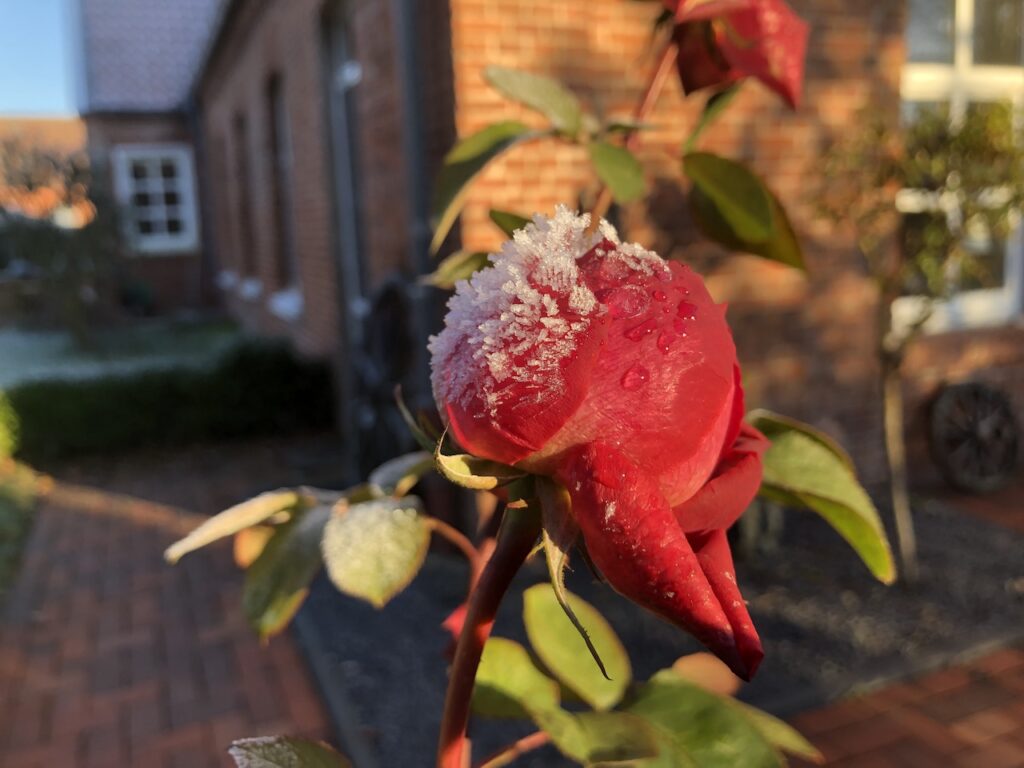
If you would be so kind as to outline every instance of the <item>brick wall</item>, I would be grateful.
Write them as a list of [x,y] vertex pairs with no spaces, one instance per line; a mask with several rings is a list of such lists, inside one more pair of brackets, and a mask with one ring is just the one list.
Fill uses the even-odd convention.
[[[212,201],[207,211],[221,268],[259,279],[264,288],[260,297],[245,299],[236,291],[227,291],[228,306],[250,329],[288,336],[306,353],[326,356],[336,352],[342,342],[339,282],[335,241],[335,196],[325,97],[323,41],[325,14],[333,6],[320,0],[277,0],[264,3],[238,3],[203,78],[200,94],[205,142],[214,150],[206,169]],[[353,90],[356,174],[360,209],[362,260],[368,294],[396,272],[409,273],[406,172],[402,149],[402,107],[390,3],[363,0],[345,5],[353,58],[362,65],[362,80]],[[279,75],[291,131],[294,245],[305,311],[293,322],[281,320],[267,309],[267,296],[283,287],[277,284],[277,252],[271,176],[270,127],[266,91],[269,76]],[[242,195],[248,195],[252,237],[242,234]],[[240,154],[235,122],[240,114],[246,119],[246,146]],[[248,159],[248,183],[241,183],[239,154]],[[247,242],[254,252],[243,255]]]
[[[117,145],[134,144],[184,143],[191,145],[193,141],[185,115],[178,113],[149,114],[115,113],[85,115],[87,147],[93,166],[98,171],[100,184],[112,194],[113,169],[111,163],[111,153]],[[209,278],[204,274],[201,251],[169,254],[151,253],[131,257],[124,263],[129,278],[143,284],[153,297],[157,311],[166,312],[202,306],[208,302],[209,295],[204,289],[204,281]],[[202,206],[202,200],[197,198],[197,204]]]

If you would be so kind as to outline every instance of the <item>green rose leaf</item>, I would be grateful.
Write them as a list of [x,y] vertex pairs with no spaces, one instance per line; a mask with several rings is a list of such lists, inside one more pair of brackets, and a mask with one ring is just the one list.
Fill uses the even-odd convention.
[[484,71],[484,79],[504,96],[544,115],[558,132],[573,139],[579,133],[583,117],[583,110],[576,96],[563,85],[551,78],[513,69],[489,65]]
[[371,472],[368,479],[370,485],[379,491],[378,495],[388,495],[398,497],[406,495],[424,475],[436,468],[432,453],[425,451],[420,451],[400,456],[386,462]]
[[711,95],[706,101],[700,117],[693,131],[683,147],[686,152],[690,152],[694,150],[699,139],[707,128],[720,116],[736,97],[742,85],[742,81],[733,84]]
[[436,448],[438,440],[433,440],[420,422],[411,412],[405,402],[402,393],[401,385],[396,385],[394,391],[394,396],[397,408],[404,422],[415,440],[424,451],[433,452]]
[[647,768],[673,768],[677,766],[699,766],[703,768],[734,768],[739,765],[766,768],[785,765],[783,759],[745,715],[728,699],[709,692],[699,686],[684,680],[671,670],[664,670],[639,687],[635,696],[625,708],[626,712],[642,718],[657,731],[660,751],[655,759],[630,764]]
[[565,571],[568,567],[569,555],[581,532],[572,515],[571,499],[566,488],[546,477],[536,477],[536,488],[542,515],[542,541],[552,587],[556,598],[566,615],[583,640],[605,679],[609,677],[605,666],[585,629],[571,607],[564,581]]
[[410,583],[422,567],[429,546],[430,526],[421,513],[421,503],[416,497],[407,496],[400,499],[390,498],[373,500],[350,506],[340,505],[327,523],[322,540],[322,554],[331,581],[341,592],[366,601],[380,609]]
[[778,750],[810,762],[820,764],[824,762],[824,757],[821,752],[802,735],[791,726],[783,721],[765,712],[735,700],[728,702],[744,715],[765,740]]
[[430,250],[436,253],[450,230],[462,207],[469,183],[493,159],[520,142],[546,135],[542,132],[531,131],[524,123],[516,121],[503,121],[489,126],[462,140],[446,155],[436,184],[433,214],[437,222]]
[[491,219],[509,238],[513,237],[515,231],[521,229],[530,223],[530,219],[515,213],[495,209],[491,209],[489,215]]
[[853,548],[876,578],[887,584],[894,582],[896,572],[889,543],[879,515],[871,500],[858,481],[849,458],[831,439],[807,425],[760,409],[749,415],[750,422],[768,437],[772,444],[764,458],[764,473],[760,494],[765,497],[794,507],[806,507],[822,516]]
[[611,192],[616,203],[625,203],[642,197],[646,190],[643,169],[638,159],[627,149],[599,140],[589,143],[588,150],[591,162],[598,176]]
[[566,593],[567,601],[607,671],[607,678],[594,663],[588,646],[561,606],[551,586],[542,583],[529,588],[524,594],[524,623],[532,648],[544,665],[565,686],[595,710],[608,710],[615,706],[621,699],[632,679],[632,672],[629,658],[614,630],[593,606],[571,593]]
[[459,250],[442,260],[434,272],[421,278],[421,282],[443,289],[450,290],[461,280],[468,279],[478,271],[490,266],[489,253]]
[[280,632],[291,620],[306,597],[310,584],[322,565],[320,542],[331,511],[329,507],[319,506],[311,510],[297,514],[292,520],[277,529],[264,547],[260,555],[246,570],[242,601],[243,612],[260,637],[265,639]]
[[534,713],[534,722],[549,735],[553,744],[567,757],[586,766],[638,765],[646,763],[632,762],[657,756],[659,747],[655,730],[641,718],[622,712],[594,712],[572,713],[561,710]]
[[736,239],[751,243],[764,243],[772,237],[774,220],[770,194],[761,180],[743,165],[711,153],[693,152],[683,156],[683,170],[692,181],[694,186],[693,192],[704,197],[713,206]]
[[525,648],[513,641],[496,636],[487,641],[476,677],[472,703],[475,714],[488,717],[529,719],[533,711],[546,712],[559,708],[559,688],[557,683],[538,669]]
[[238,768],[325,768],[349,768],[350,762],[324,743],[289,737],[261,737],[236,740],[229,749],[229,753]]
[[805,271],[806,267],[801,246],[790,221],[782,205],[771,191],[766,189],[769,196],[771,207],[773,235],[767,240],[762,242],[747,241],[739,237],[724,217],[720,209],[712,199],[699,188],[695,186],[689,197],[690,208],[695,222],[705,236],[732,251],[752,254]]
[[281,513],[290,513],[307,508],[313,502],[304,494],[294,489],[284,489],[265,493],[234,506],[210,518],[182,539],[169,546],[164,553],[165,560],[173,565],[186,554],[206,546],[223,538],[229,537],[247,528],[264,522]]
[[446,455],[441,452],[442,440],[437,445],[434,456],[438,471],[449,481],[459,486],[473,490],[490,490],[524,477],[525,473],[517,468],[477,457],[469,454]]

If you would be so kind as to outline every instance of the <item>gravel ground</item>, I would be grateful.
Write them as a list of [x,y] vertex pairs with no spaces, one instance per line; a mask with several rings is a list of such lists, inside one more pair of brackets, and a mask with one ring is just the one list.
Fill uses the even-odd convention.
[[[856,688],[920,669],[991,641],[1024,631],[1024,535],[977,520],[937,502],[921,502],[916,510],[922,577],[919,587],[885,587],[873,581],[856,557],[828,527],[808,513],[790,512],[778,550],[738,564],[739,578],[765,645],[766,658],[755,682],[743,690],[742,698],[782,715],[833,699]],[[342,688],[346,718],[380,766],[427,764],[423,756],[433,753],[443,698],[446,637],[438,625],[463,596],[465,571],[458,561],[432,556],[420,578],[385,610],[380,612],[337,594],[327,583],[318,583],[303,613],[302,635],[315,652],[314,663],[324,686]],[[593,602],[616,627],[629,649],[637,678],[643,678],[698,647],[682,633],[637,608],[598,583],[582,567],[570,578],[570,588]],[[499,616],[494,633],[522,640],[519,591],[545,577],[536,565],[525,570]],[[474,728],[475,754],[482,755],[530,728],[483,722]],[[525,766],[564,765],[564,761],[550,751],[516,763]]]

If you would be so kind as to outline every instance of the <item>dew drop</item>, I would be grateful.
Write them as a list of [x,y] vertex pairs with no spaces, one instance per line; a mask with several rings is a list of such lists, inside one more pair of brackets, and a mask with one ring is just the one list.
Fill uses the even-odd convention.
[[667,331],[660,334],[657,340],[657,348],[664,354],[668,353],[676,337]]
[[628,391],[635,391],[645,384],[649,375],[648,370],[643,366],[639,364],[635,364],[625,372],[621,380],[621,384],[622,388]]
[[650,301],[646,291],[638,286],[628,285],[620,287],[601,291],[597,294],[597,299],[608,307],[610,315],[613,319],[619,319],[633,317],[645,311],[649,305]]
[[654,331],[657,327],[657,322],[652,318],[625,331],[624,336],[631,341],[639,341]]
[[665,301],[667,299],[667,295],[663,290],[658,289],[658,290],[653,291],[652,295],[655,300],[661,302]]
[[684,300],[679,303],[677,307],[677,312],[680,317],[691,319],[695,319],[697,307],[690,302]]

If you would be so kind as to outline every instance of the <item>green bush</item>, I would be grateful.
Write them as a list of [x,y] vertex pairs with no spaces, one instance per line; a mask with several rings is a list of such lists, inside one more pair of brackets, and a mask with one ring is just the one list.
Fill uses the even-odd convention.
[[6,393],[20,426],[18,456],[33,464],[82,454],[121,452],[146,447],[172,446],[204,441],[275,434],[330,427],[333,423],[333,393],[329,368],[323,363],[300,360],[285,345],[250,341],[228,354],[212,369],[151,371],[79,381],[29,382],[12,388]]
[[31,470],[12,461],[0,460],[0,603],[16,571],[23,545],[31,524],[37,496],[37,478]]
[[0,391],[0,461],[12,457],[18,446],[19,425],[17,416],[9,400],[4,393]]

